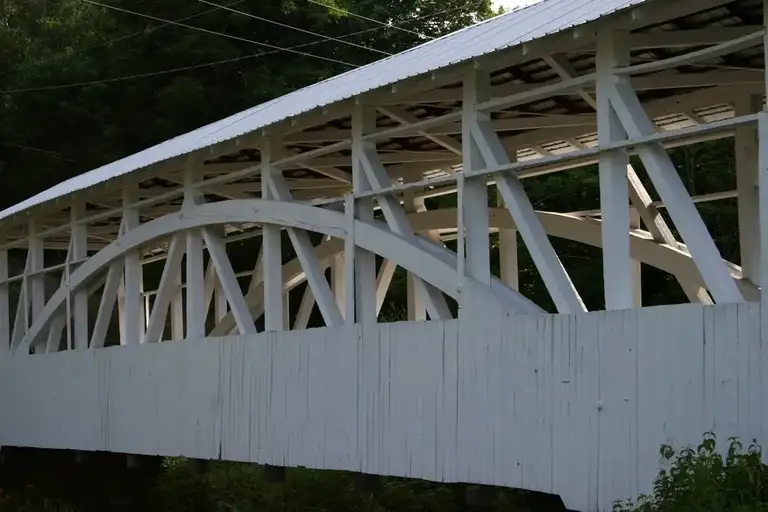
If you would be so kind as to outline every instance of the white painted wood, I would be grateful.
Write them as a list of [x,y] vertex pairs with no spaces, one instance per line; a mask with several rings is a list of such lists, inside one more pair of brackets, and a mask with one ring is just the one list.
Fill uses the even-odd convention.
[[124,258],[121,264],[121,281],[118,286],[117,291],[117,305],[118,321],[119,339],[120,345],[126,345],[125,330],[124,326],[125,324],[125,301],[124,278],[124,273],[125,263]]
[[[221,280],[217,279],[214,286],[214,317],[216,322],[221,321],[227,314],[229,310],[228,301]],[[287,315],[288,304],[286,295],[284,299],[285,306],[284,311]]]
[[293,329],[296,330],[301,330],[306,329],[313,309],[315,305],[315,301],[312,292],[311,287],[307,286],[302,297],[294,322]]
[[[30,306],[30,318],[24,323],[28,327],[34,319],[40,316],[45,304],[45,276],[40,272],[45,268],[44,255],[44,242],[37,235],[38,228],[34,221],[30,221],[29,228],[29,246],[28,250],[29,268],[28,287]],[[44,352],[45,347],[39,344],[33,344],[32,349],[36,352]]]
[[[627,175],[629,186],[630,199],[637,213],[643,221],[652,237],[656,242],[663,243],[673,249],[682,247],[658,209],[653,204],[653,200],[634,169],[630,163],[627,167]],[[713,304],[710,294],[701,283],[696,283],[685,275],[674,274],[686,295],[691,302],[699,302],[706,305]]]
[[181,267],[185,251],[185,241],[182,235],[175,235],[169,243],[168,256],[165,262],[158,289],[150,315],[147,328],[142,343],[153,343],[161,341],[170,305],[174,297],[178,292],[178,284],[181,273]]
[[[417,280],[409,273],[406,278],[406,318],[410,321],[423,321],[427,320],[427,310],[418,292]],[[426,211],[423,200],[415,200],[412,193],[405,193],[403,199],[404,209],[409,216],[417,212]]]
[[[399,201],[388,195],[379,197],[379,202],[387,222],[393,233],[401,237],[405,243],[413,244],[417,241],[406,215]],[[383,189],[391,184],[385,169],[374,148],[364,148],[361,157],[362,166],[371,185],[372,189],[377,190]],[[452,315],[441,292],[433,286],[428,286],[419,279],[422,284],[417,284],[418,293],[422,296],[431,319],[449,319]],[[446,279],[449,279],[449,275],[445,275]]]
[[[66,311],[57,315],[50,327],[47,340],[45,346],[45,353],[49,353],[59,351],[62,339],[62,334],[66,327],[66,349],[69,350],[73,349],[71,327],[68,322],[73,320],[73,313],[71,303],[71,290],[68,288],[70,294],[67,298],[67,302]],[[65,267],[60,279],[59,287],[68,287],[69,278],[68,266],[72,255],[72,244],[71,242],[65,258]],[[88,340],[86,338],[86,349]]]
[[[88,349],[89,337],[88,300],[89,296],[87,287],[80,287],[74,291],[74,300],[72,314],[73,329],[71,330],[74,341],[74,348],[78,350]],[[85,202],[74,198],[71,209],[71,220],[73,224],[71,232],[71,261],[80,262],[88,257],[88,226],[83,222],[77,222],[86,216]],[[69,274],[70,270],[68,266],[65,273]]]
[[[768,60],[768,51],[765,50],[768,49],[768,31],[765,30],[768,29],[768,0],[763,0],[763,26],[764,32],[762,44],[764,52],[764,62]],[[764,66],[763,77],[763,91],[760,95],[764,97],[768,97],[766,93],[768,90],[768,66]]]
[[0,250],[0,357],[8,356],[10,350],[11,336],[10,313],[10,301],[9,284],[5,282],[9,278],[8,257],[8,250]]
[[12,344],[11,347],[13,351],[22,344],[22,340],[27,336],[29,317],[29,290],[27,278],[31,261],[29,254],[29,250],[27,253],[21,286],[20,294],[15,313],[11,340]]
[[[425,130],[418,130],[418,134],[432,141],[450,151],[458,155],[462,155],[462,145],[450,137],[432,134]],[[405,125],[413,124],[418,122],[417,118],[402,108],[392,106],[386,107],[378,106],[378,110],[389,117]]]
[[[348,283],[350,291],[354,290],[354,301],[355,321],[362,323],[375,323],[378,315],[376,304],[377,279],[375,255],[357,246],[355,242],[355,227],[351,224],[347,228],[347,237],[348,255],[354,247],[354,262],[350,262],[348,268],[354,270],[354,281]],[[376,154],[376,143],[364,138],[376,131],[376,109],[359,103],[354,108],[352,116],[352,153],[353,193],[358,194],[371,190],[375,184],[366,168],[366,159],[368,154]],[[348,212],[353,212],[354,218],[367,223],[373,223],[373,198],[355,199],[348,197],[346,203]],[[399,118],[400,122],[412,122],[412,119]],[[352,311],[352,304],[348,304],[348,311]],[[347,271],[347,280],[353,278]],[[347,293],[348,301],[353,299]],[[395,115],[397,111],[389,113]]]
[[118,260],[110,264],[108,269],[92,334],[90,344],[90,348],[99,348],[104,347],[108,328],[118,297],[118,290],[123,280],[123,276],[124,264],[122,260]]
[[260,247],[251,276],[248,287],[248,294],[250,294],[255,290],[258,285],[263,284],[263,251],[261,247]]
[[462,105],[462,145],[464,180],[463,187],[460,188],[457,202],[461,203],[465,253],[464,274],[482,283],[490,285],[491,279],[489,234],[488,195],[487,181],[485,177],[472,178],[470,173],[493,165],[485,159],[478,143],[478,138],[483,136],[476,131],[479,123],[490,124],[490,113],[479,111],[476,105],[490,98],[490,74],[476,69],[470,69],[465,72],[463,86],[464,95]]
[[[497,186],[512,217],[515,221],[522,238],[526,245],[559,312],[565,313],[585,310],[583,302],[553,248],[519,179],[513,173],[502,172],[495,175]],[[479,124],[476,128],[476,140],[484,142],[480,146],[486,161],[492,165],[503,165],[508,159],[496,135],[485,126]]]
[[[285,307],[283,289],[281,280],[282,274],[282,257],[281,234],[280,226],[265,223],[262,228],[262,245],[261,249],[263,269],[264,293],[265,331],[279,331],[286,330],[288,326],[284,325]],[[266,136],[261,145],[262,177],[262,197],[268,200],[277,199],[273,193],[275,176],[282,178],[282,171],[273,167],[271,161],[280,157],[277,150],[282,144]]]
[[[736,170],[738,201],[740,251],[742,272],[744,277],[755,283],[760,282],[759,267],[759,236],[758,175],[757,171],[758,149],[757,130],[756,126],[742,126],[736,130],[734,138],[734,149],[736,161]],[[763,105],[763,99],[761,95],[740,95],[734,99],[734,114],[738,116],[752,114],[760,111]]]
[[[633,303],[634,307],[642,307],[642,299],[643,295],[642,284],[642,262],[634,258],[630,259],[631,265],[632,286],[633,292]],[[630,229],[637,230],[641,229],[641,220],[639,215],[635,209],[630,212]]]
[[[357,321],[357,305],[361,300],[365,303],[370,302],[370,296],[368,300],[356,297],[357,293],[370,293],[375,300],[375,290],[357,290],[357,281],[358,273],[356,267],[359,263],[356,259],[357,248],[354,241],[355,223],[357,214],[355,200],[353,194],[349,194],[345,197],[344,206],[346,236],[344,240],[344,251],[341,258],[337,257],[333,258],[331,268],[332,287],[338,300],[343,297],[343,303],[338,304],[347,325],[354,325]],[[368,267],[361,267],[361,271],[365,272]],[[366,321],[371,321],[369,313]],[[374,315],[372,322],[376,320]]]
[[214,298],[217,279],[218,279],[215,273],[215,269],[211,261],[208,261],[204,274],[203,280],[204,296],[204,304],[203,308],[207,317],[210,312],[212,303],[214,302]]
[[397,266],[396,264],[389,260],[385,259],[380,266],[377,276],[376,301],[376,310],[377,316],[379,315],[388,291]]
[[[515,290],[519,290],[519,277],[518,262],[517,239],[517,230],[511,229],[501,229],[498,231],[499,243],[499,260],[500,276],[501,282]],[[496,194],[496,201],[498,206],[502,208],[506,208],[501,194],[497,187]]]
[[[84,262],[71,276],[71,286],[76,287],[107,267],[115,258],[119,258],[150,240],[169,236],[175,233],[230,222],[258,223],[273,222],[292,228],[310,226],[319,233],[336,238],[343,238],[345,221],[342,213],[298,203],[282,202],[277,203],[258,200],[233,200],[202,205],[148,222],[133,230],[128,231],[116,242],[112,243]],[[393,233],[381,223],[370,224],[356,221],[356,244],[384,258],[395,261],[405,269],[417,275],[443,293],[454,298],[458,298],[458,284],[456,279],[455,262],[448,250],[427,239],[414,237],[416,244]],[[28,348],[30,342],[49,326],[53,316],[62,306],[66,297],[65,291],[57,290],[45,306],[44,313],[38,318],[18,345],[20,349]],[[507,288],[501,289],[494,281],[488,295],[506,303],[511,308],[539,315],[542,311],[529,300]],[[328,302],[338,311],[319,263],[315,257],[308,260],[311,264],[316,265],[327,291]],[[305,255],[315,256],[311,244]]]
[[243,461],[253,463],[355,471],[438,481],[481,483],[560,494],[570,510],[611,511],[614,501],[650,491],[658,467],[658,447],[671,440],[678,447],[699,442],[704,431],[713,430],[720,438],[765,439],[764,343],[760,343],[760,305],[752,303],[703,307],[697,304],[569,315],[511,315],[480,296],[468,299],[457,320],[339,327],[231,337],[216,343],[204,340],[68,352],[0,360],[0,409],[10,412],[0,424],[0,444]]
[[[638,146],[638,152],[655,187],[667,207],[668,211],[687,246],[713,298],[719,303],[742,302],[744,298],[733,280],[729,278],[727,269],[716,247],[681,180],[667,152],[657,143]],[[630,138],[642,137],[655,133],[655,129],[647,116],[634,91],[625,84],[615,83],[611,93],[611,101],[620,120]]]
[[416,281],[412,275],[407,274],[406,293],[407,321],[423,321],[427,320],[427,311],[417,292],[417,288]]
[[[288,233],[297,255],[306,274],[308,282],[312,288],[315,299],[327,326],[337,326],[343,324],[343,318],[334,297],[329,284],[325,277],[324,272],[315,256],[313,247],[306,231],[299,229],[288,228]],[[291,194],[282,175],[274,174],[271,182],[272,192],[277,200],[288,203],[292,201]],[[307,217],[303,222],[312,222]]]
[[[768,298],[764,290],[768,290],[768,112],[762,111],[759,116],[758,127],[758,197],[759,225],[760,235],[759,239],[760,249],[759,253],[760,277],[761,335],[762,340],[768,339]],[[768,10],[765,20],[768,24]],[[765,46],[768,48],[768,41]]]
[[[215,225],[223,220],[260,223],[274,220],[275,216],[256,206],[258,201],[243,201],[234,203],[220,203],[202,207],[199,215],[186,216],[172,215],[154,222],[133,236],[121,239],[121,243],[98,255],[84,264],[89,270],[72,279],[81,279],[96,272],[105,271],[110,258],[123,254],[127,247],[134,247],[144,240],[166,237],[173,233],[209,224]],[[456,295],[455,280],[442,281],[442,273],[433,271],[445,263],[430,256],[425,265],[413,266],[423,256],[408,252],[414,249],[385,231],[366,227],[359,241],[385,257],[404,262],[405,267],[412,269],[436,283],[440,283],[441,289],[451,296]],[[655,243],[648,234],[632,232],[632,256],[645,263],[680,277],[685,277],[701,287],[701,277],[692,265],[690,257],[685,250],[673,250],[669,247]],[[562,214],[538,213],[539,217],[546,232],[553,236],[579,241],[600,248],[600,223],[593,220],[577,218]],[[308,217],[315,219],[320,230],[339,241],[343,234],[343,220],[339,220],[339,214],[326,210],[317,210],[303,205],[286,205],[275,211],[281,222],[302,225],[302,219]],[[449,227],[458,217],[455,210],[443,209],[410,216],[417,231],[427,231],[441,227]],[[501,229],[513,229],[517,227],[506,210],[493,211],[494,227]],[[298,270],[284,271],[286,283],[293,287],[304,278],[299,266]],[[507,296],[495,283],[493,289],[499,296],[496,300],[504,300],[514,304],[519,300],[522,307],[526,302],[518,296]],[[754,298],[757,291],[749,288],[745,282],[737,281],[744,291]],[[385,288],[379,287],[378,299],[383,301]],[[50,318],[46,316],[39,328],[45,328]],[[336,250],[326,253],[325,258],[342,249],[340,244]],[[321,245],[316,250],[325,251],[331,245]],[[732,273],[737,280],[740,274],[736,268]],[[52,306],[46,311],[53,312],[57,306]],[[286,269],[295,263],[288,262]],[[455,275],[449,270],[449,275]]]
[[184,296],[182,286],[182,277],[180,272],[176,277],[175,284],[175,290],[171,304],[171,340],[180,340],[184,339],[184,330],[185,322],[184,315],[185,311],[184,300]]
[[[224,243],[212,228],[203,228],[201,232],[209,253],[228,303],[231,307],[239,332],[244,335],[255,334],[257,331],[249,311],[235,273],[229,260]],[[283,311],[280,312],[279,324],[283,322]],[[282,291],[278,289],[280,299],[282,302]]]
[[191,230],[186,233],[186,286],[185,290],[186,304],[186,339],[197,339],[205,336],[205,305],[204,300],[205,296],[204,285],[204,258],[202,237],[199,230]]
[[[603,257],[603,275],[606,309],[629,309],[634,306],[629,234],[628,227],[630,223],[628,203],[629,199],[626,174],[629,163],[629,156],[626,150],[619,149],[601,154],[599,160],[600,198],[602,221]],[[626,76],[620,77],[614,74],[615,68],[629,64],[628,33],[616,31],[611,27],[607,27],[598,34],[597,57],[597,96],[598,142],[602,146],[626,139],[627,135],[610,101],[610,93],[616,82],[623,81],[626,85],[630,79]]]
[[[578,75],[572,67],[566,54],[553,54],[544,57],[545,62],[563,79],[570,79]],[[598,111],[598,102],[584,89],[578,89],[576,92],[588,105]],[[621,44],[629,49],[628,37]],[[602,75],[598,69],[597,88],[599,88],[600,75]],[[618,34],[610,37],[619,38]],[[598,46],[600,44],[599,37],[598,38]]]
[[347,306],[347,288],[345,257],[347,254],[347,244],[345,239],[345,248],[344,252],[336,255],[331,258],[330,269],[330,284],[333,295],[336,302],[342,315],[346,318]]
[[457,189],[457,274],[460,281],[466,280],[466,227],[464,221],[464,201],[459,199],[464,197],[465,178],[465,174],[463,170],[456,173]]
[[[143,333],[144,317],[144,305],[141,293],[143,275],[139,251],[130,251],[125,254],[123,277],[123,296],[121,301],[123,313],[121,323],[121,344],[131,345],[140,343]],[[139,213],[130,206],[137,201],[138,188],[136,184],[126,184],[123,189],[123,221],[124,231],[123,235],[139,227],[140,223]]]

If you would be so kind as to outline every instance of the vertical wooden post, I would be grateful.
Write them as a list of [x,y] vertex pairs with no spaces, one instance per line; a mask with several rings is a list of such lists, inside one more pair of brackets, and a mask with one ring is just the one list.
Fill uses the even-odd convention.
[[478,111],[477,105],[490,98],[490,76],[485,72],[473,68],[464,73],[463,94],[462,131],[462,145],[464,180],[458,199],[461,203],[465,236],[465,269],[466,275],[490,287],[491,279],[489,235],[488,189],[486,176],[472,177],[472,171],[485,169],[488,163],[484,158],[477,139],[476,128],[478,123],[490,123],[490,113]]
[[[631,259],[631,268],[633,288],[634,306],[638,308],[642,307],[642,265],[640,261],[635,259]],[[630,229],[641,229],[641,219],[639,213],[634,208],[630,212]]]
[[[45,305],[45,276],[42,272],[45,266],[44,257],[44,244],[42,239],[38,237],[38,230],[35,220],[29,222],[29,271],[31,274],[28,279],[31,302],[31,317],[27,319],[25,327],[25,333],[29,328],[41,314]],[[42,353],[46,350],[44,344],[34,343],[32,348],[35,353]]]
[[[204,263],[203,242],[200,230],[189,230],[186,234],[186,339],[201,339],[205,337],[205,322],[206,314],[204,302]],[[202,201],[200,192],[194,188],[195,176],[193,169],[188,167],[185,171],[184,180],[185,191],[184,208],[192,208]]]
[[221,320],[227,315],[228,311],[228,303],[220,280],[217,278],[214,285],[214,317],[217,323]]
[[[144,303],[141,295],[143,274],[139,251],[131,251],[125,255],[124,281],[123,288],[123,308],[121,331],[121,343],[126,345],[139,344],[143,336],[145,320],[144,310]],[[140,223],[140,217],[138,211],[132,206],[138,199],[138,186],[134,183],[126,183],[123,188],[123,222],[125,233],[138,227]]]
[[345,262],[345,254],[338,254],[331,257],[330,272],[330,277],[331,287],[333,294],[342,316],[346,319],[346,278],[345,273],[346,269]]
[[284,306],[284,314],[283,325],[286,330],[291,330],[292,324],[291,320],[290,301],[290,295],[289,291],[285,291],[283,300]]
[[[734,142],[738,199],[738,217],[741,264],[743,277],[754,283],[760,283],[759,252],[760,238],[758,203],[758,174],[757,170],[758,150],[758,138],[756,126],[745,125],[737,128],[735,133]],[[738,95],[735,99],[735,116],[743,116],[759,112],[762,106],[762,97],[755,95]]]
[[[517,239],[517,230],[500,229],[498,234],[499,238],[500,278],[503,283],[515,290],[519,290],[519,277],[518,262]],[[504,200],[497,188],[497,203],[498,207],[504,207]]]
[[[629,196],[627,177],[627,169],[629,158],[626,150],[616,150],[602,153],[599,159],[600,197],[602,214],[603,270],[606,309],[628,309],[634,307],[634,301],[630,252],[630,241],[628,228],[630,224],[628,204]],[[627,135],[611,103],[610,94],[617,81],[628,81],[628,77],[617,77],[614,72],[615,68],[629,64],[629,47],[627,34],[608,27],[600,31],[598,36],[597,55],[597,101],[598,141],[601,146],[626,139]]]
[[[354,264],[347,267],[350,272],[354,269],[354,276],[347,275],[347,279],[355,279],[354,286],[349,286],[354,292],[355,297],[346,297],[349,301],[354,300],[355,319],[348,320],[349,324],[355,321],[362,323],[375,323],[377,319],[376,295],[377,289],[376,263],[374,254],[354,246]],[[357,103],[354,108],[352,119],[352,148],[353,194],[358,194],[371,190],[374,185],[369,178],[364,167],[369,154],[373,154],[377,151],[375,142],[366,140],[362,137],[375,131],[377,116],[375,108]],[[357,199],[349,207],[354,214],[354,219],[368,223],[373,222],[373,200],[369,198]],[[346,234],[354,239],[354,232]],[[347,311],[353,311],[350,306]],[[350,221],[351,226],[355,225]]]
[[[758,201],[759,223],[759,273],[761,324],[761,340],[764,344],[768,336],[768,286],[768,112],[765,107],[758,117]],[[766,90],[763,95],[768,94],[768,30],[767,30],[763,38],[765,81]],[[768,28],[768,0],[763,0],[763,22],[764,28]]]
[[[75,266],[69,270],[70,273],[87,258],[87,225],[79,220],[86,216],[86,206],[83,200],[74,199],[71,208],[71,260],[75,262]],[[89,334],[88,307],[88,293],[87,286],[80,286],[74,293],[74,300],[72,316],[74,345],[75,350],[83,350],[88,348]]]
[[[0,249],[0,357],[8,355],[10,348],[11,335],[9,285],[7,281],[9,277],[8,258],[8,251],[5,249]],[[5,236],[0,235],[0,243],[4,243],[6,240]]]
[[[407,321],[423,321],[427,319],[427,312],[426,307],[422,299],[419,295],[415,276],[408,272],[406,285],[407,301]],[[407,214],[416,213],[420,208],[418,202],[413,198],[413,193],[406,193],[404,196],[404,208]]]
[[[764,342],[768,337],[768,293],[765,292],[768,288],[768,112],[764,111],[759,114],[758,131],[759,140],[758,179],[758,185],[759,199],[758,204],[760,238],[759,236],[760,291],[761,329],[761,338]],[[766,0],[766,5],[768,8],[768,0]]]
[[[281,231],[279,226],[266,224],[263,227],[262,251],[265,324],[265,331],[280,331],[285,330],[285,309],[282,279],[283,272],[282,265]],[[262,198],[266,200],[273,200],[277,199],[273,192],[275,176],[283,172],[271,165],[272,159],[279,158],[277,142],[266,136],[262,142],[261,150],[262,172]]]
[[467,274],[466,266],[467,261],[466,254],[466,227],[464,222],[465,216],[465,203],[464,199],[465,195],[465,179],[464,170],[456,173],[457,185],[457,239],[456,243],[457,251],[457,275],[459,282],[459,289],[460,291]]
[[[332,276],[334,289],[338,300],[340,292],[344,300],[338,306],[347,325],[354,325],[356,318],[357,303],[355,297],[357,292],[356,287],[356,251],[355,237],[356,201],[353,193],[345,196],[345,224],[346,236],[344,242],[344,252],[340,268],[336,268],[336,274],[332,264]],[[341,282],[336,281],[341,275]]]
[[[221,278],[214,271],[213,296],[213,300],[214,306],[213,310],[215,322],[217,323],[223,319],[227,314],[229,310],[229,306]],[[223,225],[217,229],[211,228],[208,229],[214,230],[219,237],[224,240],[226,235]],[[212,267],[213,263],[209,261],[209,265]]]
[[183,292],[181,271],[175,277],[175,282],[176,290],[173,297],[171,305],[171,336],[172,340],[180,340],[184,339],[184,297]]

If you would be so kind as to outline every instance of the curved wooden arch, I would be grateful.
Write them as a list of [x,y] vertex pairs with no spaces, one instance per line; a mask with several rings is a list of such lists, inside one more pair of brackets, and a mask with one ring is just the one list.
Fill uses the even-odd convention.
[[[630,230],[630,254],[636,260],[680,278],[687,279],[698,286],[705,287],[705,283],[701,277],[690,254],[683,250],[656,242],[647,231]],[[547,234],[551,236],[600,248],[602,247],[601,221],[565,214],[538,211],[537,213]],[[458,211],[454,208],[449,208],[408,214],[409,220],[415,232],[423,232],[441,229],[456,229]],[[303,271],[297,258],[286,263],[283,268],[283,281],[287,292],[304,281]],[[343,241],[339,239],[330,239],[315,247],[317,258],[327,266],[332,257],[343,252]],[[516,229],[515,223],[505,208],[489,208],[489,224],[492,229]],[[742,279],[741,268],[726,261],[734,279],[748,300],[757,300],[758,290],[754,284]],[[257,319],[262,313],[262,284],[258,283],[244,298],[251,312]],[[229,312],[214,328],[213,335],[225,335],[236,327],[232,316]]]
[[[264,223],[313,231],[335,238],[345,238],[347,234],[346,219],[343,213],[303,204],[253,199],[249,200],[234,200],[200,205],[156,219],[127,232],[81,264],[70,276],[68,287],[61,287],[51,297],[24,337],[14,349],[27,350],[32,342],[49,326],[55,315],[65,304],[68,293],[86,283],[116,259],[156,239],[166,237],[177,232],[209,226],[233,223]],[[414,244],[386,229],[382,223],[369,224],[355,219],[354,224],[354,238],[356,246],[388,259],[412,273],[451,297],[458,299],[460,293],[455,264],[451,265],[446,258],[438,256],[439,250],[425,250],[424,242],[437,246],[428,240],[419,237],[419,244]],[[542,313],[542,309],[518,293],[514,292],[515,303],[509,304],[523,312]]]
[[[641,230],[630,230],[630,254],[634,259],[675,276],[689,279],[704,288],[705,284],[693,260],[684,247],[678,248],[655,241],[648,231]],[[546,233],[550,236],[586,244],[598,248],[602,248],[601,222],[597,219],[587,218],[566,214],[538,211],[537,213]],[[456,229],[457,209],[440,209],[409,215],[414,231],[418,232],[439,229]],[[508,211],[503,208],[489,208],[489,224],[491,228],[514,230],[516,226]],[[731,274],[748,300],[756,299],[758,290],[754,284],[742,278],[741,267],[725,260]]]

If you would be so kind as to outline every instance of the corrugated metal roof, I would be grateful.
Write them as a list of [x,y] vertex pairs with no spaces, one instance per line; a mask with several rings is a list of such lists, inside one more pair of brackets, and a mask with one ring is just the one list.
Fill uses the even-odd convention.
[[347,99],[416,76],[425,74],[496,51],[505,49],[549,35],[592,21],[619,10],[642,3],[648,0],[544,0],[535,4],[458,31],[396,55],[323,81],[228,117],[63,182],[31,198],[0,212],[0,220],[26,209],[159,162],[225,141],[315,109]]

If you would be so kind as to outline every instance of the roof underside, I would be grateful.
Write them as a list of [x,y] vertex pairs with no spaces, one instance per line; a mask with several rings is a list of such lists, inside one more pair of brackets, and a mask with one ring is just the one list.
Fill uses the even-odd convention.
[[520,44],[588,22],[629,6],[642,3],[647,0],[544,0],[537,4],[509,13],[427,43],[413,49],[337,76],[220,120],[64,182],[0,213],[0,219],[34,206],[91,186],[144,167],[258,130],[299,115],[413,77],[426,74],[452,65]]
[[[161,167],[156,164],[236,139],[238,143],[205,159],[203,177],[216,176],[260,162],[258,144],[250,143],[247,135],[289,120],[297,127],[282,139],[287,152],[302,153],[350,138],[350,108],[333,109],[336,103],[397,84],[397,93],[386,96],[377,124],[378,129],[401,125],[403,114],[413,122],[456,112],[461,108],[460,74],[451,66],[496,52],[490,60],[495,96],[522,86],[553,83],[563,79],[550,62],[536,55],[506,60],[504,51],[602,18],[623,9],[649,2],[656,9],[670,8],[674,2],[646,0],[544,0],[537,4],[496,18],[260,105],[180,136],[67,181],[0,213],[0,220],[143,168],[150,172],[140,178],[143,198],[179,188],[181,167]],[[660,129],[672,129],[731,117],[734,111],[729,98],[712,94],[713,87],[724,84],[762,86],[762,48],[753,48],[700,63],[635,78],[647,86],[636,86],[641,99]],[[570,92],[493,113],[494,124],[508,150],[522,160],[582,149],[596,144],[594,109],[583,95]],[[719,29],[760,28],[763,22],[761,0],[690,0],[681,14],[635,25],[634,33],[639,35],[706,28]],[[461,163],[461,157],[435,142],[435,138],[412,132],[380,141],[377,146],[394,179],[411,180],[444,175]],[[349,151],[342,150],[286,169],[286,177],[300,199],[340,196],[350,188],[338,175],[351,174]],[[574,41],[567,49],[554,49],[573,75],[594,72],[594,40],[583,46]],[[697,49],[687,44],[659,49],[651,36],[643,39],[650,42],[633,47],[632,64],[660,60]],[[239,197],[259,197],[260,178],[256,172],[230,184]],[[100,191],[97,200],[86,194],[89,210],[111,209],[120,204],[119,189],[113,198]],[[454,122],[430,132],[453,139],[460,146],[460,130]],[[429,86],[412,87],[411,79],[446,68],[448,73],[428,82]],[[46,213],[49,225],[59,224],[67,203]],[[25,235],[23,223],[8,219],[5,224],[18,225],[18,238]],[[330,113],[322,117],[308,113],[326,107]],[[655,86],[657,76],[674,86]],[[222,199],[233,198],[228,193],[212,191]],[[697,80],[704,76],[718,76],[710,82]]]

